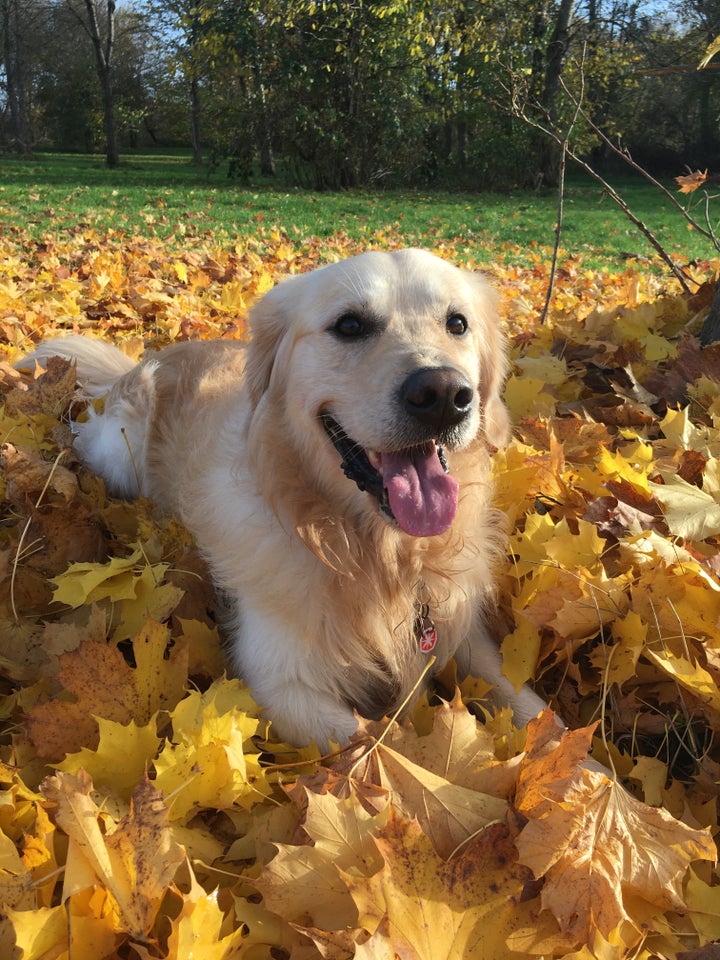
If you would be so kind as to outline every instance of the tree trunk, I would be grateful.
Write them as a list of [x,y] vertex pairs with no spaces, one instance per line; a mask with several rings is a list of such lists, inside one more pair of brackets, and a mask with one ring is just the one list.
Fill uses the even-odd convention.
[[716,284],[714,295],[710,310],[703,324],[699,337],[700,342],[703,347],[720,341],[720,279]]
[[533,18],[532,41],[532,62],[529,89],[530,95],[534,100],[539,101],[542,94],[544,79],[545,54],[543,49],[544,39],[547,28],[548,17],[546,0],[537,4]]
[[256,83],[258,88],[260,108],[257,126],[257,130],[261,175],[275,177],[276,171],[270,121],[268,116],[265,87],[260,77],[260,72],[256,61],[255,65]]
[[9,137],[11,148],[24,155],[30,154],[32,140],[28,106],[28,93],[26,79],[26,66],[21,48],[22,42],[18,12],[18,0],[3,0],[0,4],[0,12],[4,45],[3,51],[6,80],[7,101],[10,120],[9,129]]
[[[558,117],[557,100],[569,42],[569,28],[575,0],[561,0],[554,29],[547,47],[544,85],[540,104],[549,122],[554,125]],[[560,153],[556,143],[544,137],[538,145],[540,160],[540,171],[544,184],[557,187],[560,167]]]
[[101,35],[97,12],[96,0],[84,0],[88,18],[89,32],[95,51],[96,69],[101,85],[106,147],[106,162],[109,167],[115,167],[119,161],[119,152],[114,112],[114,99],[112,83],[112,59],[115,36],[114,32],[115,0],[107,0],[107,25],[105,39]]
[[201,127],[201,104],[199,88],[199,83],[197,76],[193,75],[190,86],[191,100],[191,140],[194,164],[200,166],[202,162]]

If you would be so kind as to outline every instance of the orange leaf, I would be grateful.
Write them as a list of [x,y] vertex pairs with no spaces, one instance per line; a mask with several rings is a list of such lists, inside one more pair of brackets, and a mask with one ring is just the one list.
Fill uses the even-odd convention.
[[689,864],[696,859],[715,859],[716,850],[708,831],[695,829],[673,818],[667,811],[640,803],[605,773],[580,767],[586,756],[593,727],[561,735],[551,710],[529,724],[527,761],[521,770],[516,804],[528,821],[517,840],[520,862],[530,867],[537,878],[545,878],[540,902],[558,919],[562,931],[579,944],[591,942],[596,931],[606,937],[624,921],[633,922],[626,903],[637,897],[664,911],[684,908],[682,885]]
[[708,178],[708,171],[706,170],[703,172],[697,170],[684,176],[678,176],[675,179],[679,186],[679,192],[684,193],[692,193],[704,184]]

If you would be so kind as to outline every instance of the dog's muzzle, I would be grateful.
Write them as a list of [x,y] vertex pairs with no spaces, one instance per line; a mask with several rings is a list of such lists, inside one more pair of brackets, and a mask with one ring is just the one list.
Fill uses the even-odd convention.
[[346,477],[355,482],[359,489],[374,496],[382,513],[411,536],[433,536],[444,532],[452,523],[457,509],[458,495],[458,483],[449,475],[447,462],[442,448],[432,441],[397,451],[374,451],[370,454],[359,444],[348,436],[338,421],[327,412],[321,412],[320,418],[326,433],[341,458],[341,467]]

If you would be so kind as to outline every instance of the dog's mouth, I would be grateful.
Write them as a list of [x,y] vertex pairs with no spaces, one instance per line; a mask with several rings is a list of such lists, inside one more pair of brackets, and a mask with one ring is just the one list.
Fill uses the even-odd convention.
[[319,415],[324,429],[341,458],[341,467],[345,475],[357,485],[360,490],[370,493],[377,499],[380,510],[410,535],[420,537],[434,536],[445,532],[453,522],[457,510],[459,489],[457,481],[450,475],[442,447],[432,441],[395,451],[379,451],[366,449],[351,439],[336,420],[326,411]]

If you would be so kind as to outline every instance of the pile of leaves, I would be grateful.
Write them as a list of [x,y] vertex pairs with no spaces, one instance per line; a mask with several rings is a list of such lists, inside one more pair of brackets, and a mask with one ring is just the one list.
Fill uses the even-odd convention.
[[[514,728],[510,712],[483,709],[484,682],[442,677],[443,698],[423,701],[408,722],[363,723],[351,748],[326,757],[277,742],[243,682],[228,678],[208,576],[185,529],[145,501],[115,501],[73,455],[66,417],[74,402],[74,370],[58,360],[44,374],[22,379],[10,365],[36,341],[57,332],[90,332],[117,341],[130,354],[181,338],[244,337],[247,306],[280,276],[357,252],[342,235],[329,242],[291,242],[270,227],[263,238],[230,249],[79,232],[69,238],[9,244],[0,252],[0,329],[6,360],[0,377],[3,512],[0,530],[0,956],[21,960],[330,958],[460,960],[556,957],[603,960],[716,957],[720,930],[720,877],[715,868],[720,752],[713,735],[720,717],[720,348],[699,349],[695,335],[712,298],[711,264],[697,265],[698,293],[687,298],[654,275],[591,273],[567,259],[548,323],[537,324],[548,269],[540,250],[534,268],[495,268],[514,356],[506,397],[518,428],[511,444],[494,458],[499,502],[510,518],[509,560],[499,572],[498,637],[512,682],[533,681],[572,729],[563,734],[550,709],[524,730]],[[440,253],[477,266],[460,241]]]

